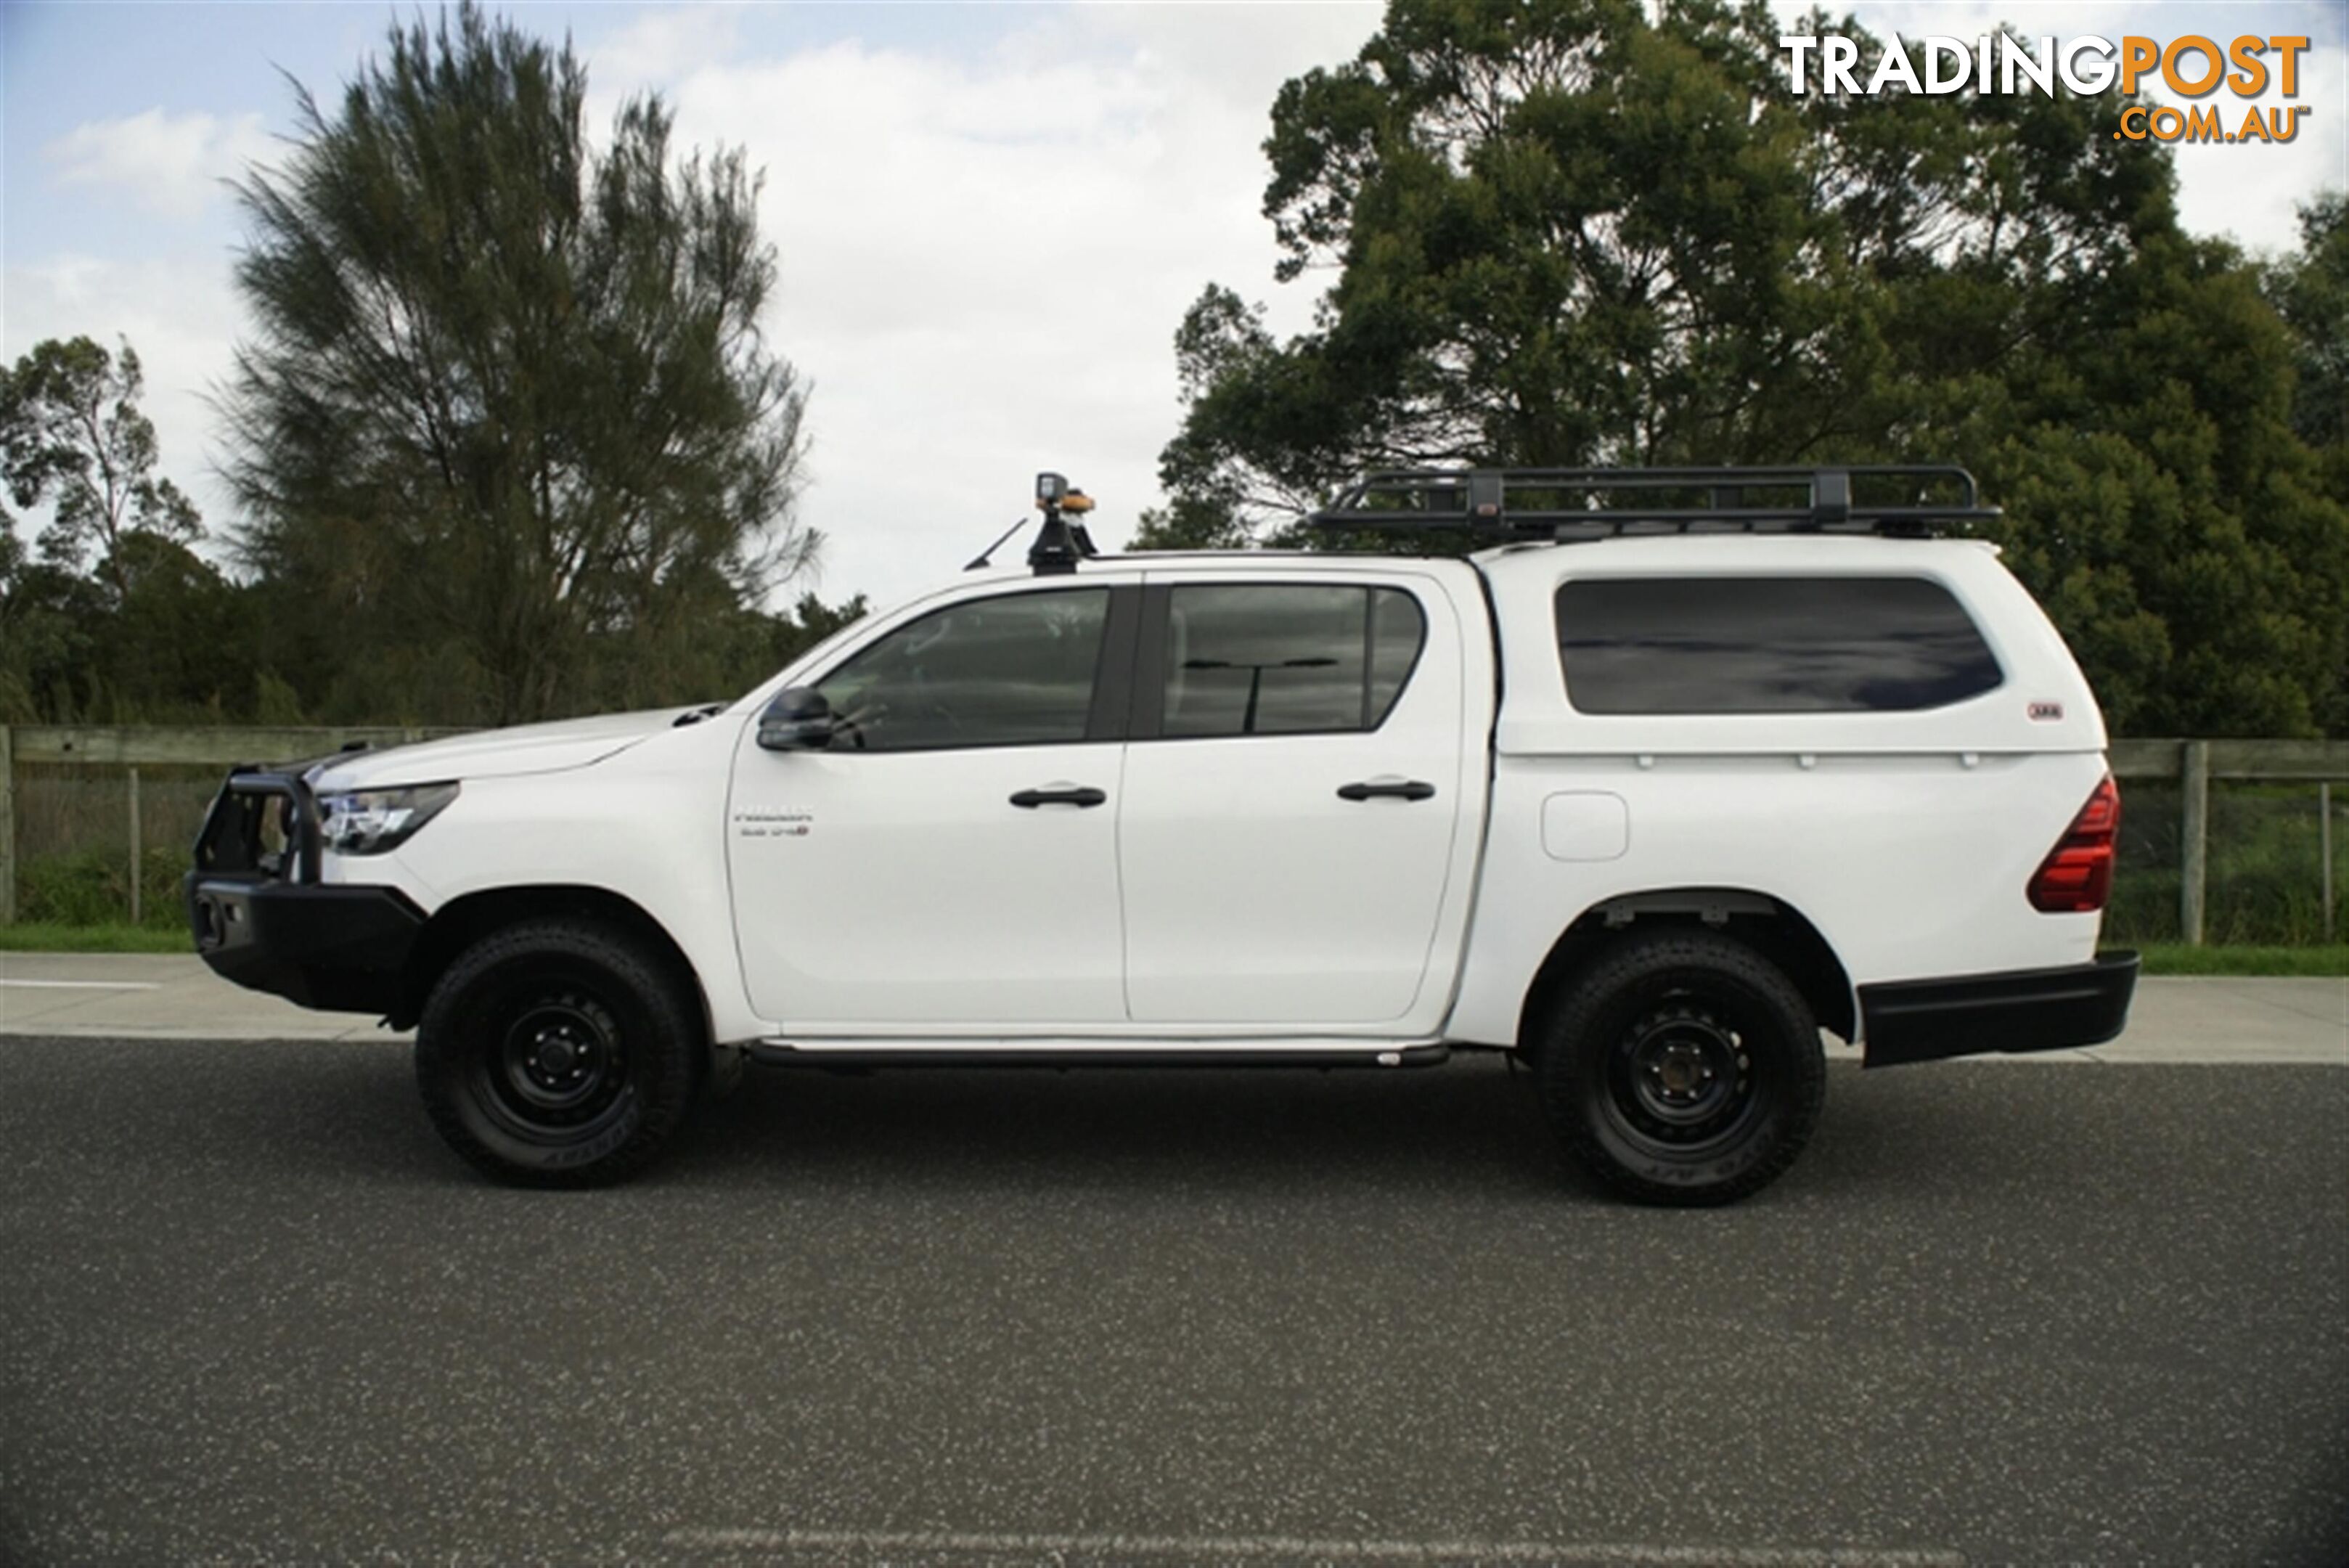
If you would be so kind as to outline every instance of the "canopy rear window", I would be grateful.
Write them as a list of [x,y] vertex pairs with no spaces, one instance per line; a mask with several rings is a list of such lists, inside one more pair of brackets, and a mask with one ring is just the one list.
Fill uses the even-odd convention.
[[1569,700],[1576,710],[1595,714],[1907,711],[1943,707],[1994,690],[2003,680],[1999,664],[1971,618],[1944,586],[1920,576],[1753,576],[1579,579],[1564,584],[1556,596],[1556,627]]

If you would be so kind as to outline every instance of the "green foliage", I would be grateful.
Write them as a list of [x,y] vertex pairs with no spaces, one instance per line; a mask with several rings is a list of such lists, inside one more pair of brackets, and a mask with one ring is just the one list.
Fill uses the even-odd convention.
[[[17,912],[28,923],[81,927],[128,924],[129,877],[127,849],[86,848],[29,859],[18,867]],[[140,859],[142,929],[164,931],[186,929],[186,918],[180,900],[180,882],[188,867],[187,852],[181,848],[149,846]]]
[[442,721],[515,722],[596,707],[685,700],[721,689],[764,629],[752,606],[769,586],[812,563],[819,539],[792,523],[805,390],[758,331],[776,262],[756,230],[758,181],[738,151],[674,157],[668,112],[656,97],[629,100],[600,150],[585,131],[585,70],[580,61],[466,4],[439,25],[393,28],[387,56],[365,65],[333,113],[303,93],[299,140],[279,169],[254,172],[239,189],[252,230],[236,278],[255,321],[225,400],[232,483],[249,517],[239,542],[262,579],[274,668],[319,712],[336,717],[396,694]]
[[2349,975],[2349,945],[2306,947],[2247,946],[2190,946],[2177,943],[2151,944],[2139,950],[2143,973],[2154,975],[2290,976],[2323,977]]
[[153,473],[159,452],[153,425],[136,404],[144,389],[140,362],[126,340],[118,359],[88,337],[45,340],[0,375],[0,462],[11,497],[17,507],[51,506],[53,518],[39,541],[45,561],[71,572],[93,548],[118,594],[129,592],[123,550],[139,539],[187,545],[203,533],[197,509],[172,483]]
[[[1273,104],[1266,209],[1281,251],[1278,278],[1327,277],[1313,328],[1282,343],[1232,289],[1210,286],[1174,339],[1186,418],[1161,458],[1171,505],[1147,521],[1143,543],[1161,548],[1292,536],[1293,521],[1361,469],[1435,463],[1692,463],[1958,460],[1974,467],[2009,514],[1994,534],[2083,657],[2117,732],[2295,735],[2349,723],[2349,520],[2339,471],[2306,442],[2338,380],[2343,254],[2337,201],[2310,217],[2308,259],[2276,275],[2285,317],[2261,298],[2257,274],[2229,248],[2179,233],[2168,151],[2112,139],[2119,98],[1793,96],[1784,88],[1777,20],[1765,5],[1681,0],[1649,10],[1631,0],[1397,0],[1355,60],[1288,82]],[[1864,72],[1878,47],[1857,24],[1811,20],[1862,40]],[[2293,404],[2293,352],[2310,391]]]
[[2267,279],[2269,296],[2292,332],[2296,374],[2295,423],[2303,440],[2339,457],[2349,446],[2349,195],[2330,192],[2301,213],[2301,252],[2271,269]]
[[0,924],[0,951],[98,953],[193,953],[193,943],[184,925],[173,929],[123,924],[67,925],[51,922],[19,922]]
[[[2309,946],[2325,941],[2316,790],[2311,785],[2228,784],[2211,789],[2205,886],[2204,935],[2210,943]],[[2110,946],[2175,940],[2180,934],[2181,826],[2179,791],[2175,784],[2138,782],[2125,784],[2119,859],[2103,933]],[[2336,785],[2333,840],[2334,936],[2349,934],[2349,823]]]
[[857,623],[871,613],[865,595],[858,594],[836,607],[826,606],[814,594],[804,594],[791,613],[771,618],[767,631],[766,663],[771,670],[780,670],[835,634]]
[[41,342],[0,377],[0,436],[10,493],[18,505],[49,510],[36,556],[25,548],[12,519],[0,514],[0,722],[158,715],[219,718],[222,691],[241,679],[242,603],[234,587],[190,547],[202,532],[195,508],[175,486],[154,472],[159,457],[152,425],[136,403],[144,384],[137,354],[125,341],[118,359],[87,337]]
[[[53,542],[36,555],[25,547],[14,515],[0,510],[0,722],[440,723],[479,722],[494,712],[495,693],[476,661],[446,639],[418,637],[350,605],[338,623],[299,603],[281,573],[235,582],[192,549],[176,511],[155,522],[131,500],[96,567]],[[804,593],[791,612],[767,613],[740,603],[733,587],[704,584],[704,613],[659,631],[584,639],[572,686],[572,707],[648,706],[735,695],[867,610],[861,596],[835,607]],[[135,402],[138,361],[125,344],[119,399],[98,416],[98,427],[147,428]],[[40,343],[7,378],[12,393],[40,379],[24,368],[78,362],[72,343]],[[63,511],[56,480],[33,498]],[[302,671],[305,690],[279,673],[279,659]],[[58,457],[43,472],[75,472]],[[20,398],[15,429],[27,428]],[[152,462],[151,431],[140,440]],[[149,474],[159,493],[178,493]]]

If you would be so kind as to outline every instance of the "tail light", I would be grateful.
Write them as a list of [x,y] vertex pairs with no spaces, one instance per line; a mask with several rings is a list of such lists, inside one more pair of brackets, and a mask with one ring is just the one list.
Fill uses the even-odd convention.
[[2097,785],[2067,830],[2030,880],[2025,893],[2033,908],[2044,912],[2094,912],[2104,909],[2110,892],[2120,811],[2120,798],[2115,781],[2108,774]]

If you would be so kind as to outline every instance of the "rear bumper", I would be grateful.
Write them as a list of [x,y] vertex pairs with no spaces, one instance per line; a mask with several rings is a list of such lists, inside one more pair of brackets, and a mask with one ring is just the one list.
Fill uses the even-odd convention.
[[388,1014],[398,1010],[406,965],[425,918],[398,889],[378,886],[304,884],[232,877],[207,877],[192,871],[183,879],[187,909],[199,953],[214,971],[242,986],[282,996],[309,1009]]
[[1858,989],[1867,1067],[1993,1053],[2026,1053],[2098,1044],[2116,1037],[2124,1029],[2139,970],[2136,952],[2103,955],[2092,963],[2075,967],[1865,986]]

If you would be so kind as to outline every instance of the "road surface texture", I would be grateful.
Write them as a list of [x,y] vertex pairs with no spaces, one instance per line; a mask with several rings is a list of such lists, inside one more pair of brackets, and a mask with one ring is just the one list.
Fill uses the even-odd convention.
[[834,1563],[2324,1563],[2349,1562],[2349,1072],[2332,1064],[1835,1067],[1825,1123],[1792,1175],[1739,1208],[1670,1213],[1609,1202],[1562,1168],[1521,1079],[1489,1059],[1398,1073],[756,1073],[646,1179],[606,1193],[524,1194],[480,1183],[428,1129],[397,1041],[218,1042],[16,1034],[0,1040],[0,1562],[26,1564],[279,1560]]

